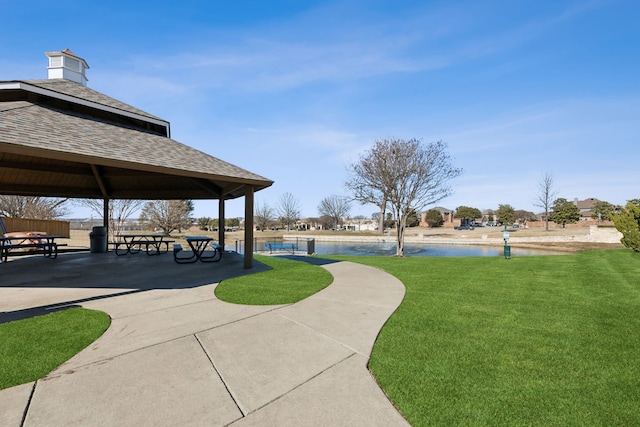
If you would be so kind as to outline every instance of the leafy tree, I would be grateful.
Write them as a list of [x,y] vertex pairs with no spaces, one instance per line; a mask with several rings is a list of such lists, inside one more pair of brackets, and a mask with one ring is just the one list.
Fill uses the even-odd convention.
[[226,218],[225,221],[225,227],[239,227],[240,225],[240,218],[236,218]]
[[48,220],[56,219],[68,214],[67,203],[69,199],[52,198],[36,196],[28,196],[0,195],[0,216],[15,218],[26,218]]
[[580,218],[580,210],[577,205],[563,198],[559,198],[554,201],[552,208],[552,212],[549,217],[550,220],[556,223],[561,224],[564,229],[567,223],[573,223],[577,222]]
[[276,207],[276,211],[282,224],[288,229],[291,229],[300,218],[300,212],[299,201],[290,193],[285,193],[280,197],[278,206]]
[[420,222],[420,218],[417,213],[414,209],[411,209],[407,217],[407,227],[414,227],[418,226]]
[[208,217],[202,217],[197,220],[198,227],[200,230],[211,231],[214,225],[214,222],[212,218]]
[[395,226],[395,222],[393,218],[393,214],[391,213],[387,213],[386,216],[385,220],[383,222],[383,226],[385,229],[390,228]]
[[164,233],[168,234],[175,230],[180,230],[184,228],[188,228],[191,224],[191,220],[190,215],[194,208],[192,200],[157,200],[146,202],[142,209],[140,220],[149,224],[150,227],[162,229]]
[[351,167],[352,179],[346,185],[355,192],[356,200],[376,201],[381,205],[388,205],[395,217],[397,242],[396,256],[404,256],[404,235],[409,215],[412,210],[422,211],[426,206],[435,203],[452,194],[450,181],[462,173],[461,169],[453,167],[446,144],[441,141],[428,144],[424,146],[420,140],[385,139],[376,141],[373,148],[369,150]]
[[465,219],[473,221],[478,218],[482,218],[482,214],[479,209],[465,206],[459,206],[456,210],[455,217],[461,219],[464,224]]
[[540,207],[544,209],[545,225],[546,232],[549,230],[549,212],[553,198],[556,196],[557,192],[554,188],[554,178],[550,173],[546,173],[542,179],[539,184],[539,191],[536,202],[536,206]]
[[611,221],[616,211],[616,206],[608,202],[604,201],[595,202],[592,208],[592,218],[593,218],[599,221]]
[[500,204],[497,211],[495,213],[497,217],[499,222],[503,224],[513,224],[515,221],[515,210],[511,205],[507,204]]
[[332,219],[335,230],[337,230],[341,221],[349,212],[351,208],[351,205],[347,199],[343,197],[333,195],[323,199],[318,206],[318,211],[321,216],[326,216]]
[[274,219],[274,210],[266,203],[257,203],[257,205],[254,214],[254,222],[258,230],[267,230],[271,225]]
[[425,221],[428,223],[429,227],[439,227],[443,225],[444,221],[442,217],[442,213],[439,210],[435,209],[429,209],[426,213],[425,217]]
[[621,209],[620,213],[612,215],[612,219],[618,231],[620,231],[623,235],[621,242],[624,246],[630,248],[636,252],[640,252],[640,199],[634,199],[628,201],[625,207]]

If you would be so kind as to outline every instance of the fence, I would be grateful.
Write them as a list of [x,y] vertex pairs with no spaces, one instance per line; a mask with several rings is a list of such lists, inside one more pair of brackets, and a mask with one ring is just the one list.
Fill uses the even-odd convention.
[[[306,238],[284,239],[281,237],[259,238],[253,238],[253,253],[267,253],[271,254],[278,253],[289,253],[293,254],[300,253],[312,254],[315,253],[315,239]],[[236,239],[234,244],[236,253],[245,254],[246,245],[244,240]]]
[[68,238],[70,237],[70,225],[69,221],[31,219],[17,218],[3,217],[2,220],[8,232],[43,232],[49,235],[56,235]]

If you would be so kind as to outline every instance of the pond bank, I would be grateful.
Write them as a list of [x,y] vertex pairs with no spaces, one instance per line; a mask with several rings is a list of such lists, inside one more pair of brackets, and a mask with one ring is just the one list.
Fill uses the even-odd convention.
[[[601,228],[594,225],[588,228],[568,229],[557,231],[533,230],[527,229],[509,230],[509,245],[537,249],[567,252],[573,252],[584,250],[622,248],[620,241],[622,234],[614,228]],[[496,228],[477,228],[473,230],[460,231],[448,229],[424,229],[417,232],[410,228],[405,237],[405,244],[460,245],[470,246],[474,245],[503,246],[502,229]],[[312,238],[318,241],[349,243],[396,243],[395,235],[370,235],[337,233],[317,234],[302,233],[284,234],[282,239],[293,240],[301,238]]]

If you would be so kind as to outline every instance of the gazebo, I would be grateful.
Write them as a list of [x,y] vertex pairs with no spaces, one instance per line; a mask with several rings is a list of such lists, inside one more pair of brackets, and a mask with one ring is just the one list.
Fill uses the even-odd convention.
[[[253,215],[254,193],[272,185],[272,181],[171,139],[169,122],[86,87],[86,62],[69,51],[46,52],[49,59],[49,78],[45,80],[26,80],[0,81],[0,194],[104,199],[104,226],[108,224],[108,202],[113,199],[166,200],[179,199],[213,199],[219,201],[218,215],[220,223],[225,224],[224,201],[245,196],[245,243],[253,240]],[[244,250],[244,268],[253,268],[253,255],[251,250]],[[224,246],[224,227],[219,227],[219,242]]]

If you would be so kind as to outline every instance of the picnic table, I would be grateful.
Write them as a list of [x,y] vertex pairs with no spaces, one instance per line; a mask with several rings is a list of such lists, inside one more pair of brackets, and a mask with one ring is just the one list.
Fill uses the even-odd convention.
[[[223,248],[220,244],[213,243],[214,239],[207,236],[185,236],[185,240],[189,245],[191,249],[191,255],[183,255],[186,253],[180,244],[174,244],[174,260],[178,263],[194,263],[198,261],[205,262],[219,262],[222,256]],[[212,254],[206,252],[207,247],[211,247],[213,250]]]
[[67,238],[67,236],[55,235],[48,235],[44,233],[30,233],[12,232],[0,237],[0,262],[6,262],[10,252],[16,255],[29,255],[41,251],[45,257],[53,259],[57,258],[59,246],[66,246],[66,244],[61,244],[55,241],[58,239]]
[[167,253],[169,248],[169,244],[174,242],[174,240],[170,240],[170,235],[166,234],[120,234],[115,237],[119,240],[113,244],[115,248],[115,252],[118,256],[140,252],[144,248],[147,254],[148,255],[157,255]]

